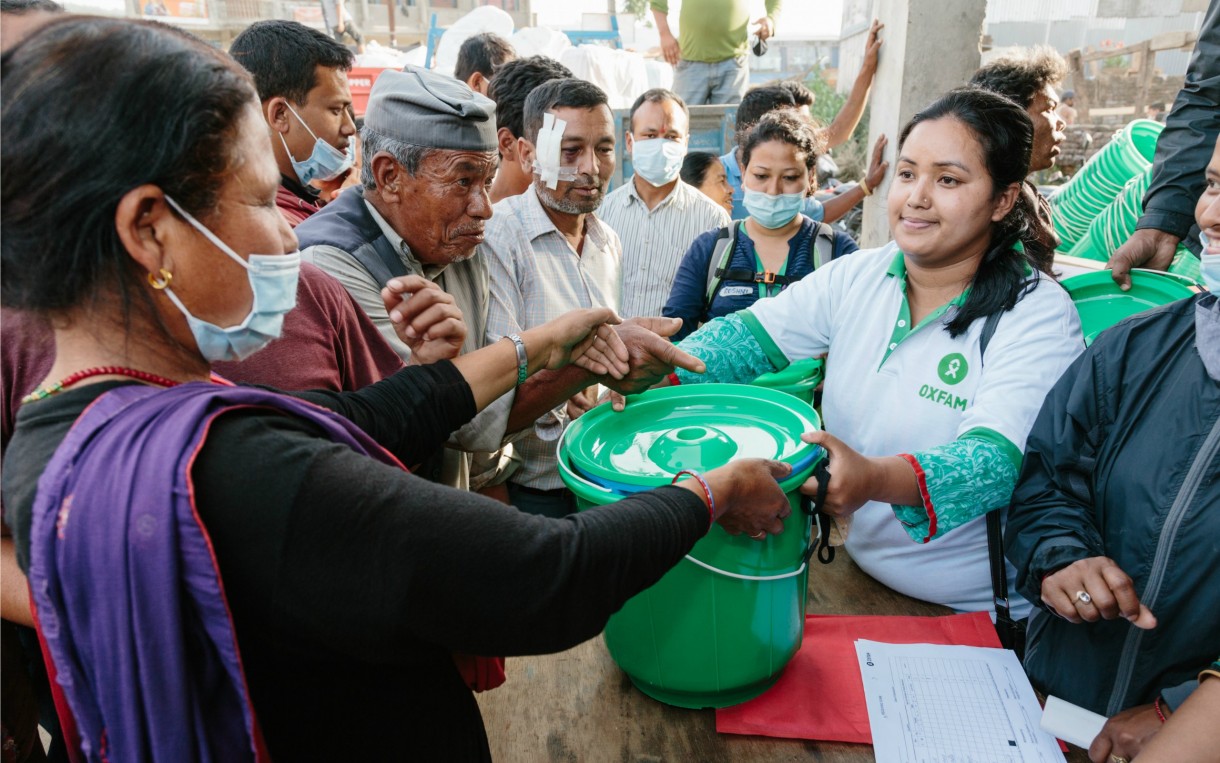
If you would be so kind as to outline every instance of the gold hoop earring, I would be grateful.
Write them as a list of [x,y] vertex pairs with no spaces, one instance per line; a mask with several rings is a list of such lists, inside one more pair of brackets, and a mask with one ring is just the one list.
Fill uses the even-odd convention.
[[172,274],[164,268],[159,268],[160,281],[152,273],[148,273],[147,278],[150,285],[157,290],[162,290],[169,286],[172,280]]

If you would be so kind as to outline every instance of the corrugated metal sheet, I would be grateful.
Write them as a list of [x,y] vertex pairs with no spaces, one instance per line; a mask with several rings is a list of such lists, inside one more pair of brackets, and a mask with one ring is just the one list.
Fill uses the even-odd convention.
[[[1201,14],[1190,12],[1137,17],[1091,16],[1072,16],[1080,7],[1092,5],[1100,13],[1109,0],[992,0],[988,7],[985,31],[991,37],[993,49],[1046,44],[1064,53],[1074,49],[1120,47],[1145,41],[1165,32],[1196,30],[1201,23]],[[1167,51],[1157,54],[1157,67],[1166,75],[1175,76],[1184,74],[1189,63],[1189,53]],[[1129,6],[1135,10],[1148,9],[1140,5],[1141,0],[1130,0]],[[1170,0],[1164,5],[1180,8],[1183,0]],[[1119,9],[1120,0],[1112,0],[1111,9]]]
[[1198,12],[1197,3],[1191,3],[1184,0],[989,0],[987,8],[987,23],[1032,21],[1058,21],[1076,18],[1105,19],[1115,18],[1128,19],[1157,19]]
[[[985,24],[1013,22],[1030,22],[1045,23],[1049,20],[1058,21],[1082,17],[1097,17],[1098,0],[988,0]],[[1168,2],[1175,2],[1180,0],[1164,0]]]

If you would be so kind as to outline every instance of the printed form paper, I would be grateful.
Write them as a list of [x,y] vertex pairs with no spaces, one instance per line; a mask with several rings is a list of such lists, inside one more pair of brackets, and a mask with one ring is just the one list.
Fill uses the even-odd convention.
[[893,644],[858,639],[856,644],[877,763],[1063,763],[1064,757],[1053,737],[1040,729],[1041,707],[1013,651],[978,647],[919,644]]

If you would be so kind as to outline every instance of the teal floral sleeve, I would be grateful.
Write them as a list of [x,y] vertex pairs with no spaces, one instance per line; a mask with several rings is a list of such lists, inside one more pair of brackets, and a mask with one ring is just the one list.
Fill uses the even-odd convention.
[[915,470],[923,502],[922,506],[893,506],[893,511],[907,533],[915,542],[926,543],[994,509],[1002,508],[1008,504],[1015,486],[1022,457],[1020,450],[1010,441],[992,430],[980,428],[968,431],[952,442],[912,454],[900,454]]
[[683,384],[719,382],[748,384],[761,375],[785,368],[789,362],[755,318],[746,310],[707,322],[677,345],[679,348],[703,361],[708,369],[703,375],[677,369],[678,380]]

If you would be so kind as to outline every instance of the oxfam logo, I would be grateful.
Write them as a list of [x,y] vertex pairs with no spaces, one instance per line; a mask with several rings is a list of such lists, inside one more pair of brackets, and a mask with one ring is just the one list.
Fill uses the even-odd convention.
[[959,353],[951,353],[942,358],[938,366],[938,374],[940,378],[945,384],[954,385],[962,381],[968,373],[969,368],[965,357]]

